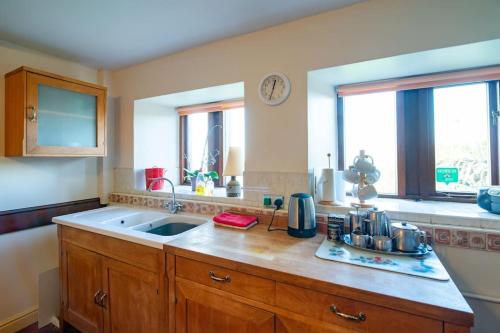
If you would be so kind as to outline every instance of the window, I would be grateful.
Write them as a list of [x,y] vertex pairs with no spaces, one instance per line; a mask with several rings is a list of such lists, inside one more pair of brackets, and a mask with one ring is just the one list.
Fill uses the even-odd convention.
[[177,109],[180,116],[180,131],[181,135],[180,146],[181,155],[180,164],[180,184],[186,184],[190,182],[185,179],[186,173],[185,169],[193,170],[216,171],[219,175],[219,180],[214,180],[216,186],[224,186],[224,181],[222,176],[224,163],[228,150],[229,146],[239,146],[244,153],[244,110],[242,101],[232,101],[228,102],[224,102],[184,107]]
[[381,171],[381,176],[376,186],[379,193],[390,194],[397,194],[397,159],[396,112],[396,94],[392,92],[379,93],[349,96],[344,99],[344,153],[346,166],[351,165],[353,160],[359,153],[362,148],[374,159],[376,167]]
[[454,86],[434,89],[434,108],[436,187],[437,192],[476,192],[480,187],[491,185],[492,176],[490,155],[488,107],[488,87],[486,83]]
[[[412,88],[418,85],[412,82],[412,87],[389,91],[372,89],[361,84],[354,87],[357,91],[351,95],[344,90],[337,100],[339,165],[340,169],[348,167],[352,162],[353,158],[362,148],[375,159],[375,165],[381,170],[381,177],[376,186],[380,194],[411,198],[440,198],[454,200],[471,200],[479,188],[499,184],[498,131],[498,91],[499,81],[485,81],[475,80],[473,83],[462,82],[455,84],[448,82],[446,86],[438,85]],[[408,83],[409,78],[400,80]]]

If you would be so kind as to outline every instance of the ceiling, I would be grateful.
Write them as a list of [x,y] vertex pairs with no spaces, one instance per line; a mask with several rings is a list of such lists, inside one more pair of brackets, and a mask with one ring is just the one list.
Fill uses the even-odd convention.
[[352,4],[363,0],[180,0],[42,0],[1,0],[0,5],[0,39],[80,62],[96,68],[116,69],[220,39],[245,33]]
[[350,64],[311,71],[308,74],[308,80],[319,80],[325,84],[333,86],[344,84],[367,82],[371,81],[433,73],[487,66],[500,65],[500,39],[492,40],[444,48],[430,50]]

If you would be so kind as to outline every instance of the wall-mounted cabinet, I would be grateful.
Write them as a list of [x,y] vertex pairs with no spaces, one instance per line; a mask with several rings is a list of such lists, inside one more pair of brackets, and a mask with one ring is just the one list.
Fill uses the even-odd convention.
[[104,156],[106,152],[106,140],[105,136],[106,128],[106,88],[92,83],[88,83],[25,67],[21,67],[5,75],[5,156]]

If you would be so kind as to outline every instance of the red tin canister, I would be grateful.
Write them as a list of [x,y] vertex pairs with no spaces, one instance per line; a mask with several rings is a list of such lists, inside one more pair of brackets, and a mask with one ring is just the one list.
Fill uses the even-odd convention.
[[[150,168],[146,168],[145,171],[146,185],[146,189],[148,189],[153,180],[153,179],[161,177],[165,176],[164,175],[164,168],[154,167]],[[159,190],[163,189],[164,185],[164,181],[162,180],[157,182],[152,186],[152,190]]]

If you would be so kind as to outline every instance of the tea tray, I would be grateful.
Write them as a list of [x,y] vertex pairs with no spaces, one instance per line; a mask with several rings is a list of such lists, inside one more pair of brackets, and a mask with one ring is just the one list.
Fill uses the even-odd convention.
[[428,245],[424,245],[419,247],[418,251],[412,252],[405,252],[397,250],[389,251],[381,251],[373,249],[368,248],[364,248],[357,246],[353,245],[351,241],[350,235],[344,235],[344,243],[349,246],[354,248],[373,253],[383,254],[387,254],[401,256],[423,256],[428,254],[433,249]]

